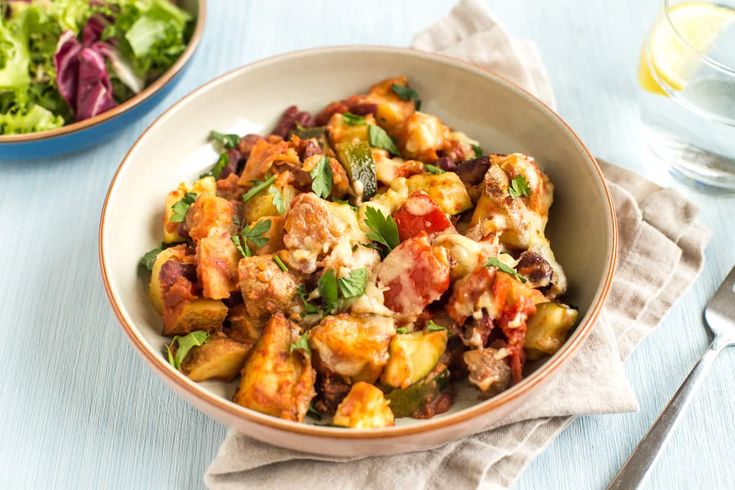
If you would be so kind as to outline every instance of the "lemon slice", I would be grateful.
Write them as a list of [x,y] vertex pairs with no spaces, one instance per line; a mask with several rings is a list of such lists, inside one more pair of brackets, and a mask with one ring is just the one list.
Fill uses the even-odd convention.
[[[672,90],[677,91],[683,90],[699,64],[700,58],[699,53],[706,53],[719,35],[735,18],[735,11],[715,4],[696,2],[684,2],[676,5],[668,11],[671,23],[664,17],[660,18],[654,27],[649,40],[641,55],[639,74],[639,82],[643,89],[656,93],[667,95],[656,80],[660,80]],[[676,30],[672,29],[672,23]],[[648,52],[646,57],[646,47]]]

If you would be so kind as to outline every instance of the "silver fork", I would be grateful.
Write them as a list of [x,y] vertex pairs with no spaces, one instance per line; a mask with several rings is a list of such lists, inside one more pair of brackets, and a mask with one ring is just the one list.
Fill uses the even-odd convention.
[[724,348],[735,344],[735,268],[733,268],[706,307],[704,314],[705,321],[714,335],[712,342],[687,377],[665,409],[628,459],[609,486],[607,490],[630,489],[636,488],[641,484],[652,467],[681,415],[710,368],[715,358]]

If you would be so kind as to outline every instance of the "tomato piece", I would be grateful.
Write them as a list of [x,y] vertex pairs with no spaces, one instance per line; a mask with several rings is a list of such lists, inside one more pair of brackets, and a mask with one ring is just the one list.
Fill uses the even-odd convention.
[[420,190],[411,193],[405,203],[394,213],[393,217],[397,224],[399,237],[402,242],[411,238],[418,236],[423,232],[430,234],[438,233],[449,228],[453,228],[453,225],[441,209],[429,196],[426,192]]
[[424,309],[428,304],[439,299],[448,288],[450,283],[449,272],[449,265],[445,249],[440,247],[432,248],[426,234],[408,239],[390,252],[381,265],[378,274],[378,283],[385,288],[384,295],[384,305],[404,318],[415,319]]

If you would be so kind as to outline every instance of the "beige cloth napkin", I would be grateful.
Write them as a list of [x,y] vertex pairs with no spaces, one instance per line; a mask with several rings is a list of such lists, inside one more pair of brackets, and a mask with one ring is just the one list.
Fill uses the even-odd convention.
[[[357,459],[326,457],[277,448],[231,430],[204,477],[208,487],[216,490],[250,488],[289,488],[314,489],[330,487],[345,489],[380,488],[508,488],[527,465],[576,415],[631,411],[637,409],[637,401],[625,377],[622,362],[643,338],[653,330],[674,302],[695,279],[701,267],[709,231],[695,221],[698,210],[675,191],[662,188],[629,171],[601,162],[613,196],[619,225],[619,262],[608,300],[596,327],[578,353],[551,382],[509,417],[486,427],[483,433],[430,450],[399,455]],[[513,40],[479,0],[461,0],[448,16],[414,38],[413,48],[439,52],[489,68],[518,83],[553,106],[554,100],[548,79],[535,46],[529,42]]]

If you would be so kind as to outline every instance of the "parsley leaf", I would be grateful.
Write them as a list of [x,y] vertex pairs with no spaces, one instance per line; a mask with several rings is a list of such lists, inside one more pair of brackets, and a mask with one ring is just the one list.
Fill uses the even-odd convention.
[[208,340],[208,331],[194,331],[182,337],[180,336],[175,336],[172,340],[170,344],[166,345],[166,352],[169,363],[174,366],[175,369],[180,370],[181,364],[184,360],[191,349],[194,347],[203,345]]
[[400,154],[394,142],[384,129],[376,125],[370,125],[368,128],[368,138],[370,146],[384,149],[390,152],[392,155],[399,156]]
[[271,186],[276,179],[276,175],[272,175],[263,181],[251,181],[254,183],[253,187],[248,190],[242,197],[242,201],[246,202],[259,193],[263,190]]
[[421,107],[421,101],[419,96],[417,92],[413,89],[407,86],[395,84],[391,84],[391,90],[402,100],[407,101],[411,100],[415,101],[415,108],[418,112]]
[[220,153],[219,159],[209,172],[200,175],[200,179],[209,176],[214,176],[215,180],[219,178],[222,172],[229,162],[229,158],[227,152]]
[[333,181],[333,177],[331,167],[329,161],[329,157],[324,156],[310,173],[312,180],[312,189],[315,194],[320,197],[326,199],[332,191]]
[[335,271],[331,269],[328,270],[324,271],[318,282],[317,286],[320,296],[324,302],[327,312],[332,312],[338,304],[338,286]]
[[139,262],[140,266],[145,268],[149,271],[151,271],[158,255],[162,252],[162,248],[154,248],[148,252],[143,255]]
[[311,350],[309,346],[308,341],[307,333],[303,333],[305,334],[300,335],[297,340],[293,342],[290,346],[290,353],[292,353],[296,350],[300,350],[304,352],[308,355],[311,355]]
[[173,213],[170,219],[171,222],[183,222],[191,204],[195,202],[197,195],[196,193],[186,192],[180,200],[173,204],[171,208]]
[[408,329],[405,327],[400,327],[396,329],[396,333],[399,334],[406,334],[408,333]]
[[524,197],[528,197],[531,191],[526,178],[522,175],[518,175],[512,179],[511,184],[509,188],[509,194],[514,198]]
[[350,272],[348,277],[338,279],[338,284],[339,292],[344,299],[359,297],[364,294],[367,282],[367,268],[359,268]]
[[426,327],[426,330],[430,332],[435,331],[447,331],[447,328],[443,326],[436,324],[433,320],[429,320],[429,321]]
[[272,194],[272,202],[277,211],[280,215],[284,215],[286,212],[286,204],[282,192],[275,186],[271,185],[268,190],[269,193]]
[[446,171],[436,166],[429,164],[424,164],[424,169],[427,173],[432,174],[442,174]]
[[286,265],[278,255],[274,255],[273,259],[274,261],[279,267],[283,272],[288,272],[289,269]]
[[473,144],[472,146],[475,156],[475,158],[481,158],[483,155],[483,151],[481,147],[479,145]]
[[296,289],[304,305],[304,314],[317,314],[321,312],[318,307],[309,302],[305,289],[303,284]]
[[210,139],[215,141],[221,144],[226,149],[231,149],[236,148],[240,140],[239,136],[235,134],[225,134],[212,130],[210,133]]
[[378,210],[371,206],[367,206],[365,210],[365,223],[370,229],[367,235],[373,241],[383,244],[390,250],[394,249],[399,243],[399,239],[397,225],[393,218],[389,214],[387,217]]
[[485,267],[494,267],[499,270],[505,273],[510,275],[516,279],[523,283],[527,282],[527,278],[519,273],[518,272],[495,257],[491,257],[486,261]]
[[367,124],[366,120],[363,116],[352,114],[354,113],[346,112],[342,114],[343,119],[348,125],[352,126],[363,125]]
[[248,244],[248,240],[252,242],[256,248],[260,248],[266,244],[270,240],[266,237],[261,236],[271,229],[271,220],[267,219],[259,221],[251,228],[249,224],[245,226],[238,235],[231,236],[232,241],[243,256],[248,257],[252,256],[252,252]]

